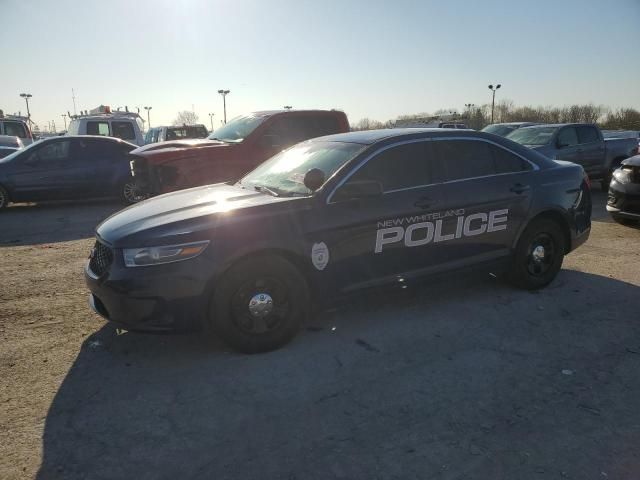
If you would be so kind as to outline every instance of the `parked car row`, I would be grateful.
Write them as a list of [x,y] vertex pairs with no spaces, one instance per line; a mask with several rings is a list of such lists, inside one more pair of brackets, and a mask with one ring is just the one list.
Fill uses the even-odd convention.
[[201,124],[197,124],[193,125],[173,126],[162,126],[150,128],[146,133],[144,139],[145,144],[157,143],[172,140],[191,139],[206,138],[209,134],[205,126]]
[[137,146],[115,138],[98,136],[62,136],[41,140],[11,154],[0,160],[0,209],[6,207],[9,202],[23,202],[44,200],[85,199],[98,197],[117,196],[127,203],[134,203],[143,199],[131,177],[128,154]]

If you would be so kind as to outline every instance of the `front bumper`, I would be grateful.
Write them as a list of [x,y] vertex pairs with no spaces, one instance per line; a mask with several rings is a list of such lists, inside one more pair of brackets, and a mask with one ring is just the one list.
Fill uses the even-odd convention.
[[629,183],[621,184],[614,179],[610,184],[606,209],[611,215],[632,220],[640,220],[640,183]]
[[124,266],[121,253],[115,249],[114,261],[109,270],[99,276],[95,275],[87,262],[85,266],[85,281],[90,291],[89,304],[96,313],[120,327],[132,331],[158,332],[191,331],[200,329],[207,317],[209,301],[211,297],[209,260],[202,256],[180,262],[163,265],[129,268]]

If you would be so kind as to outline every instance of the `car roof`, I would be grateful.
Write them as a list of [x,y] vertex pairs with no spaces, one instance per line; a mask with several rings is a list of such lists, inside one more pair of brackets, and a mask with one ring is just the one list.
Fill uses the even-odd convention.
[[338,113],[345,113],[340,110],[325,110],[319,109],[299,110],[295,109],[291,110],[287,110],[281,109],[283,110],[269,110],[257,111],[249,113],[249,115],[264,116],[271,116],[277,114],[284,113],[288,114],[305,113],[303,114],[312,113],[316,113],[325,114],[337,112]]
[[438,136],[446,136],[459,137],[460,135],[471,136],[476,136],[482,138],[488,138],[485,133],[469,130],[451,128],[393,128],[391,129],[386,129],[359,131],[330,135],[316,138],[311,140],[312,142],[319,141],[329,141],[349,143],[356,143],[366,145],[373,144],[387,139],[418,138],[426,138]]
[[105,141],[115,142],[132,146],[137,148],[138,146],[130,142],[128,142],[119,138],[101,135],[58,135],[56,136],[48,137],[40,139],[40,143],[56,140],[69,139],[94,139],[98,140]]
[[532,128],[551,127],[558,128],[568,126],[595,126],[594,124],[590,123],[558,123],[554,124],[542,124],[532,125],[525,128]]

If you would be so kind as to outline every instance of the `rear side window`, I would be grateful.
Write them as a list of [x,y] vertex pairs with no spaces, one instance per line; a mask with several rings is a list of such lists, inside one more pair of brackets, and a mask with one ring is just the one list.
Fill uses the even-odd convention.
[[589,126],[581,126],[577,127],[577,131],[579,143],[582,144],[598,142],[600,141],[600,138],[596,129],[596,128]]
[[579,144],[575,127],[566,127],[561,130],[558,136],[558,146],[571,146]]
[[493,155],[495,168],[495,172],[499,174],[504,173],[520,172],[524,171],[531,170],[531,166],[527,161],[503,148],[493,145],[489,145]]
[[135,133],[133,125],[131,122],[112,121],[113,137],[120,138],[126,140],[135,140]]
[[108,122],[91,121],[87,121],[87,135],[93,135],[110,136],[110,130]]
[[372,158],[350,178],[354,181],[373,180],[381,183],[385,192],[431,184],[431,152],[428,142],[416,142],[389,148]]
[[125,157],[126,153],[132,148],[125,144],[126,149],[123,149],[123,145],[116,141],[102,140],[85,140],[83,139],[79,141],[77,150],[80,156],[80,160],[84,162],[91,162],[107,160],[117,160]]
[[22,123],[18,122],[4,121],[4,128],[5,132],[4,135],[11,136],[15,136],[26,139],[27,135],[25,127]]
[[452,181],[491,175],[495,173],[493,156],[489,144],[485,142],[469,140],[438,140],[433,142],[438,167],[436,177],[437,181]]

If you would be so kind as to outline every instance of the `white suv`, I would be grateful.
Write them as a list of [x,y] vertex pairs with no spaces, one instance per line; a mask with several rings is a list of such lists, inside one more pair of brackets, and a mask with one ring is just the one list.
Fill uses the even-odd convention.
[[137,113],[116,111],[116,112],[82,115],[75,116],[70,123],[67,132],[68,135],[98,135],[118,138],[140,146],[144,145],[144,138],[142,134],[142,121]]

